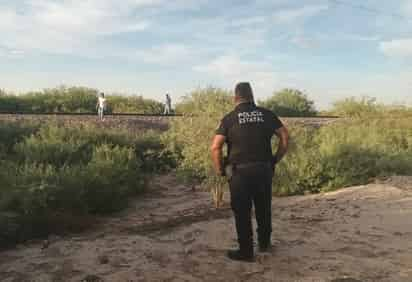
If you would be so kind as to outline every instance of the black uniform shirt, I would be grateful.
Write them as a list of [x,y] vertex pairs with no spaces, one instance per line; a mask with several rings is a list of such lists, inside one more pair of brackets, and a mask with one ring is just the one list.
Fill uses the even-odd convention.
[[235,109],[223,118],[219,127],[216,131],[216,134],[225,136],[228,147],[228,155],[230,164],[238,164],[252,162],[267,161],[271,161],[272,155],[271,140],[276,130],[282,127],[283,125],[277,116],[271,111],[257,106],[253,103],[243,103],[238,105]]

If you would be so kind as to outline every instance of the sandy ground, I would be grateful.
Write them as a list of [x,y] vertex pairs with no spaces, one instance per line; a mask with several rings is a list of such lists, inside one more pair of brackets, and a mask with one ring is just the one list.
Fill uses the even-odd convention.
[[180,185],[173,175],[157,177],[152,184],[150,193],[136,200],[129,209],[108,219],[104,219],[93,231],[66,237],[50,237],[48,241],[20,245],[14,249],[0,253],[0,281],[199,281],[332,281],[337,282],[376,281],[412,281],[412,179],[408,177],[396,177],[383,183],[350,188],[326,194],[273,199],[273,218],[274,232],[272,238],[275,248],[271,254],[258,254],[255,263],[241,263],[228,260],[224,255],[227,248],[237,247],[232,215],[227,203],[221,210],[214,210],[209,194]]

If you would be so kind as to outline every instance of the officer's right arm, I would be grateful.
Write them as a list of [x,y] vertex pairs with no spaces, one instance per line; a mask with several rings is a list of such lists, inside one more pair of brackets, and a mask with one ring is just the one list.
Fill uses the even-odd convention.
[[226,138],[224,135],[216,134],[212,142],[211,148],[211,152],[213,164],[216,172],[219,175],[223,176],[224,174],[224,168],[222,155],[222,151]]
[[218,175],[224,176],[225,174],[225,170],[223,162],[222,152],[224,144],[226,141],[228,134],[228,129],[227,118],[223,118],[220,123],[216,130],[215,135],[213,139],[211,147],[211,151],[212,159],[215,170]]

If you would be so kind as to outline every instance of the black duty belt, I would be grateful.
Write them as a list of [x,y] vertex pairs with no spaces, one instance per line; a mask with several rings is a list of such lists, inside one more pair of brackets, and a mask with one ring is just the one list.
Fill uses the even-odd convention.
[[233,164],[234,168],[240,168],[240,169],[253,167],[260,166],[270,166],[271,164],[271,162],[267,161],[260,161],[258,162],[252,162],[236,164]]

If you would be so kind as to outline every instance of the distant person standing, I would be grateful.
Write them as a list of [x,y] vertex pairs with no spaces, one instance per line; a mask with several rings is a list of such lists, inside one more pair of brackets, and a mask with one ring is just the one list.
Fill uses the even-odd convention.
[[97,107],[98,112],[98,116],[101,121],[105,120],[104,119],[104,112],[106,109],[107,102],[105,97],[104,93],[100,93],[98,99],[96,107]]
[[169,94],[167,92],[165,99],[164,111],[164,115],[169,115],[171,112],[171,98]]

